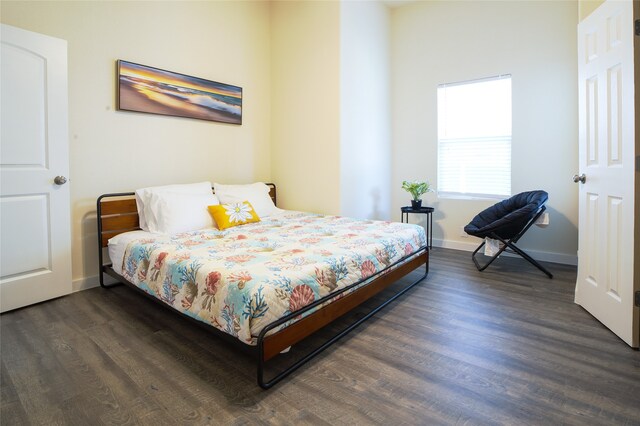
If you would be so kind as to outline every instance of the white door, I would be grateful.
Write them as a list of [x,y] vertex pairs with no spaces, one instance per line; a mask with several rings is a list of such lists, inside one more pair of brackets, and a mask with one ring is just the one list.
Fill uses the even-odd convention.
[[67,46],[66,41],[8,26],[1,25],[0,92],[1,103],[0,122],[0,308],[2,312],[67,294],[71,292],[70,214],[69,184],[55,184],[56,176],[68,177]]
[[578,25],[579,121],[579,173],[584,175],[586,181],[579,183],[579,258],[575,302],[582,306],[629,345],[637,348],[639,341],[638,308],[634,306],[634,181],[635,166],[634,141],[634,96],[633,19],[632,2],[608,0]]

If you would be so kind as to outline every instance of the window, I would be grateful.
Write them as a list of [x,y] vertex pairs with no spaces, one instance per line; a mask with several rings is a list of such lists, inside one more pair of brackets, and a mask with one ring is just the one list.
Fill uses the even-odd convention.
[[459,198],[506,198],[511,195],[511,142],[512,128],[511,75],[504,75],[479,80],[439,85],[437,94],[438,112],[438,195],[442,197]]

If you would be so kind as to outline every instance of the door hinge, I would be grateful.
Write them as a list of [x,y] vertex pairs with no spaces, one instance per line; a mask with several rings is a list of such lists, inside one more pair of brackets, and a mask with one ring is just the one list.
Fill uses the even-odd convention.
[[640,291],[636,291],[635,293],[634,304],[636,307],[640,307]]
[[640,36],[640,19],[636,19],[634,24],[635,30],[635,34],[636,36]]

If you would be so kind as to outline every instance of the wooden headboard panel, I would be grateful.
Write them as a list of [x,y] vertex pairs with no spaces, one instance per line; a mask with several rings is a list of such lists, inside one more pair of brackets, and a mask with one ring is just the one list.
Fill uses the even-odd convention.
[[[98,241],[100,249],[107,247],[109,239],[119,234],[140,229],[139,224],[139,220],[134,192],[126,193],[114,193],[101,195],[97,200]],[[272,183],[267,183],[270,189],[269,195],[277,206],[276,191],[276,186]]]
[[106,247],[109,239],[121,233],[140,229],[138,216],[136,202],[134,197],[135,193],[124,193],[120,194],[106,194],[98,198],[97,210],[99,239],[102,247]]

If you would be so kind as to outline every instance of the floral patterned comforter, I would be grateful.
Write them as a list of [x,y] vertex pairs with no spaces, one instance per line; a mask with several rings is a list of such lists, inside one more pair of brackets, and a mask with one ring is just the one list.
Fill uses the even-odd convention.
[[390,222],[361,220],[337,216],[324,216],[298,212],[288,212],[259,222],[235,227],[222,231],[211,229],[133,241],[127,246],[123,262],[123,276],[133,284],[184,314],[208,323],[248,344],[255,344],[257,336],[266,325],[334,291],[366,278],[426,245],[424,229],[420,226]]

